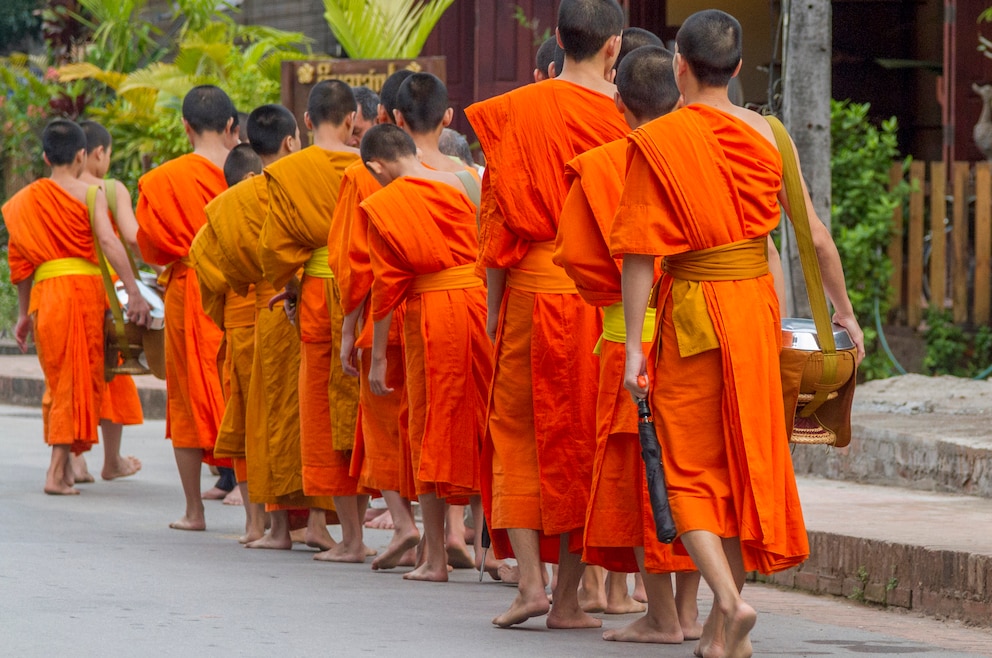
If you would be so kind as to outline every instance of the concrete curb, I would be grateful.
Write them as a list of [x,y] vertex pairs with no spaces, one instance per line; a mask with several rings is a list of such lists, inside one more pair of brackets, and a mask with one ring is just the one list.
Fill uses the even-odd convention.
[[992,625],[992,557],[959,551],[941,550],[817,531],[809,531],[811,557],[807,562],[795,568],[769,576],[752,574],[751,579],[814,593],[835,595],[885,607],[897,607],[928,615],[954,619],[985,627]]
[[[25,377],[16,377],[0,375],[0,403],[22,406],[41,407],[45,389],[44,380]],[[145,420],[161,420],[165,419],[166,401],[166,392],[161,389],[150,389],[139,386],[137,390],[144,414]]]

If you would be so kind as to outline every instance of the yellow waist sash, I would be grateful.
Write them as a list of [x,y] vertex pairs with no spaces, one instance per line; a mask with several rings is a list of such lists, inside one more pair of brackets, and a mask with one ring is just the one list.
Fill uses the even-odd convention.
[[552,262],[555,243],[551,241],[531,243],[527,253],[519,263],[508,269],[506,281],[506,286],[534,293],[577,294],[575,284],[567,275],[563,269]]
[[466,289],[480,287],[484,284],[475,273],[475,263],[469,263],[432,273],[417,275],[412,281],[409,292],[413,294],[436,291]]
[[304,265],[304,273],[310,276],[325,279],[331,279],[335,277],[329,265],[329,250],[326,246],[315,249]]
[[33,277],[34,283],[57,277],[74,275],[101,276],[101,271],[99,266],[82,258],[70,257],[47,261],[41,264],[35,269]]
[[[693,251],[666,257],[662,261],[663,271],[673,279],[672,292],[672,314],[680,355],[686,357],[719,348],[719,342],[707,307],[701,281],[734,281],[758,278],[768,273],[766,237],[762,236],[702,250]],[[653,305],[657,305],[657,293],[661,280],[652,294]]]

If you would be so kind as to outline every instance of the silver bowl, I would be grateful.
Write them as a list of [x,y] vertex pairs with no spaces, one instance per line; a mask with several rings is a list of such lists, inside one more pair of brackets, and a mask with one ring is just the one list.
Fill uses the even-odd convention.
[[[802,351],[821,351],[821,347],[818,338],[815,324],[812,319],[798,318],[782,318],[783,346]],[[836,324],[832,324],[835,344],[837,350],[844,350],[856,347],[846,329]]]

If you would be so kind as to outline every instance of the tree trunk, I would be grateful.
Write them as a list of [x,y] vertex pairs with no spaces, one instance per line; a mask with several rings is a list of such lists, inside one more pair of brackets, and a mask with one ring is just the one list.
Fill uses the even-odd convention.
[[[783,121],[795,143],[799,154],[801,168],[818,216],[829,228],[831,184],[830,159],[831,38],[832,24],[831,4],[829,0],[790,0],[782,6],[786,13],[783,83]],[[811,317],[810,309],[794,234],[790,225],[783,235],[782,261],[786,276],[787,301],[790,314],[797,317]]]

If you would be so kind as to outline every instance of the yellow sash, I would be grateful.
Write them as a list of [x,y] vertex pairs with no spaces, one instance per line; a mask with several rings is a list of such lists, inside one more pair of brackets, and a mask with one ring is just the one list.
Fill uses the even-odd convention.
[[304,274],[318,278],[327,279],[334,279],[334,274],[329,265],[329,248],[325,246],[314,250],[309,258],[304,265]]
[[475,263],[470,263],[464,265],[448,268],[437,272],[418,275],[412,281],[409,292],[413,294],[436,291],[466,289],[480,287],[484,284],[475,273]]
[[552,262],[552,258],[555,244],[553,240],[542,242],[531,242],[527,253],[519,263],[507,271],[506,286],[534,293],[577,294],[575,283],[567,275],[563,269]]
[[39,265],[35,270],[33,278],[34,283],[38,283],[47,279],[63,276],[75,275],[100,276],[102,272],[98,266],[82,258],[70,257],[47,261]]
[[[664,272],[673,279],[672,292],[673,307],[672,312],[680,356],[687,357],[720,347],[718,339],[706,303],[701,281],[732,281],[758,278],[768,273],[766,236],[665,257],[662,264]],[[652,294],[652,305],[657,305],[657,293],[661,280]]]
[[[626,343],[626,331],[624,315],[624,308],[621,301],[603,308],[603,331],[595,350],[596,355],[600,353],[600,348],[603,341],[622,343]],[[648,307],[646,311],[641,336],[641,342],[650,342],[653,338],[656,315],[656,309]]]

